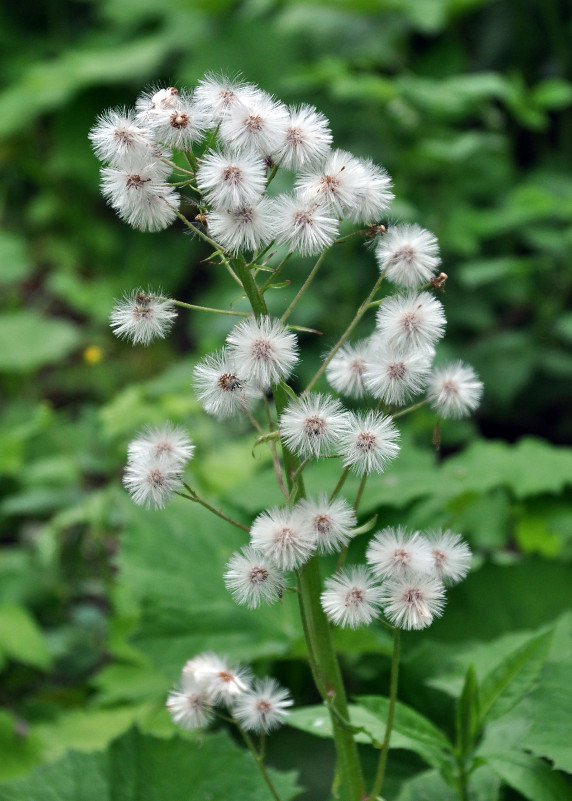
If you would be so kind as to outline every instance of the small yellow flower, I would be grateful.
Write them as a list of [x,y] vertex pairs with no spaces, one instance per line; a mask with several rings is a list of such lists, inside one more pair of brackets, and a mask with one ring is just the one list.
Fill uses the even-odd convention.
[[91,345],[84,349],[83,354],[83,358],[86,363],[91,364],[96,364],[100,362],[103,357],[103,352],[101,347],[95,345]]

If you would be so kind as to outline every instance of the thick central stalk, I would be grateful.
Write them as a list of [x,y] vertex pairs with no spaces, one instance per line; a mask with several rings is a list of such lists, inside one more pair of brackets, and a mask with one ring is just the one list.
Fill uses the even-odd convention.
[[[320,674],[314,677],[319,690],[326,693],[332,724],[335,744],[342,776],[342,791],[345,801],[362,801],[366,792],[356,743],[351,732],[342,722],[349,720],[347,701],[341,673],[332,640],[330,625],[320,603],[320,595],[322,587],[318,557],[314,556],[299,572],[298,582],[300,610],[304,625],[304,632],[313,672]],[[255,316],[268,315],[268,309],[249,268],[237,258],[234,269],[241,280]],[[298,474],[293,487],[292,478],[300,465],[296,455],[282,444],[285,471],[291,495],[296,500],[305,496],[302,476]],[[282,412],[290,400],[283,386],[277,385],[273,390],[278,415]]]

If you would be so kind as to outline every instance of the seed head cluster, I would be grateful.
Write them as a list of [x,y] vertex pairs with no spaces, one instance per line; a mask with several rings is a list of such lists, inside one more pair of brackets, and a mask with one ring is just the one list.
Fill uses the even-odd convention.
[[[269,444],[271,463],[287,500],[282,506],[260,507],[249,529],[249,539],[227,562],[223,581],[237,603],[254,610],[280,601],[309,561],[323,555],[339,555],[339,570],[323,583],[321,606],[332,624],[353,629],[383,616],[393,627],[422,630],[443,613],[446,587],[463,580],[470,568],[471,552],[458,533],[439,529],[427,533],[389,526],[374,533],[365,549],[366,563],[342,567],[355,536],[372,531],[374,520],[358,523],[359,503],[366,479],[384,473],[399,455],[401,438],[395,419],[406,404],[427,404],[441,418],[462,418],[479,406],[483,386],[472,367],[460,361],[440,365],[437,349],[446,329],[445,306],[434,290],[442,288],[440,247],[434,234],[413,223],[390,225],[385,217],[393,199],[393,182],[384,168],[334,146],[330,123],[320,111],[306,104],[290,107],[242,78],[209,73],[191,90],[158,86],[138,97],[134,108],[105,111],[89,134],[94,151],[102,163],[102,194],[121,219],[142,231],[160,231],[193,209],[187,226],[212,245],[215,261],[243,286],[230,313],[244,318],[227,329],[225,345],[197,361],[192,376],[193,390],[204,411],[221,421],[237,418],[236,426],[254,423],[260,443]],[[366,304],[372,326],[367,337],[351,342],[349,336],[361,318],[351,321],[306,391],[297,396],[288,384],[300,369],[300,344],[289,316],[307,287],[305,283],[281,319],[265,310],[275,308],[266,289],[287,287],[274,281],[292,255],[317,258],[316,271],[327,253],[334,261],[342,222],[367,226],[379,270],[378,283],[391,289]],[[206,727],[220,705],[243,730],[264,734],[284,721],[293,700],[273,679],[254,679],[251,671],[209,651],[188,661],[166,705],[175,723],[189,729]],[[169,424],[141,432],[129,445],[124,483],[135,503],[161,509],[181,487],[183,470],[195,449],[185,431]],[[116,303],[110,323],[116,335],[144,345],[167,334],[175,320],[175,301],[139,288]],[[304,476],[310,495],[305,497],[299,477],[307,463],[326,459],[340,468],[341,477],[331,495]],[[349,473],[357,474],[360,488],[352,503],[342,494]],[[260,300],[252,315],[243,311],[243,292]],[[332,392],[312,389],[324,372]],[[271,183],[279,169],[285,179]],[[289,457],[280,462],[280,447]],[[279,266],[270,261],[278,251]],[[292,191],[275,191],[290,184]]]

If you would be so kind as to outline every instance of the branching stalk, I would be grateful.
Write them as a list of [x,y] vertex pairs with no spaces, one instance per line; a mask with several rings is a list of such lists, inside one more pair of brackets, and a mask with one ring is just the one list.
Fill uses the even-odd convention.
[[383,784],[390,742],[394,719],[397,696],[398,685],[399,663],[400,629],[395,626],[394,631],[390,683],[390,692],[388,712],[384,740],[380,756],[377,770],[372,789],[368,797],[369,801],[375,801],[380,794]]

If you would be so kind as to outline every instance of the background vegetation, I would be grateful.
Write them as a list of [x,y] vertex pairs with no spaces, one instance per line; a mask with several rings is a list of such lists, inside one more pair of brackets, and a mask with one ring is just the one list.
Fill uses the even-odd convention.
[[[234,289],[179,226],[151,236],[122,225],[99,197],[97,164],[86,138],[97,114],[110,106],[127,105],[150,83],[192,86],[206,70],[239,71],[286,102],[312,102],[329,116],[337,144],[386,166],[396,182],[395,219],[416,221],[438,234],[449,279],[443,298],[450,326],[443,354],[474,363],[487,389],[477,420],[444,426],[441,453],[431,447],[433,419],[427,412],[408,422],[402,456],[386,477],[369,483],[361,512],[412,526],[447,526],[464,533],[476,554],[475,571],[450,597],[445,617],[425,633],[404,637],[404,671],[399,696],[452,737],[456,702],[470,664],[481,682],[499,664],[509,677],[495,712],[486,717],[479,747],[486,763],[475,775],[475,798],[556,801],[572,796],[563,771],[570,773],[572,618],[568,610],[572,549],[572,416],[572,269],[572,148],[571,17],[565,0],[360,0],[310,3],[306,0],[162,0],[52,0],[44,5],[24,0],[5,9],[0,34],[5,88],[0,94],[0,158],[5,174],[0,196],[5,225],[0,235],[0,374],[2,418],[0,425],[0,703],[0,801],[48,797],[65,800],[118,799],[265,799],[249,761],[223,729],[201,739],[200,753],[177,736],[163,708],[165,695],[189,656],[211,647],[275,673],[303,704],[316,704],[294,608],[247,613],[233,604],[222,584],[221,569],[241,538],[181,501],[162,513],[140,511],[127,500],[119,482],[128,441],[142,424],[170,419],[187,426],[198,446],[192,481],[208,496],[222,495],[233,515],[247,522],[274,493],[271,471],[261,455],[253,461],[246,429],[218,426],[198,409],[189,385],[196,357],[219,346],[229,326],[225,318],[181,317],[171,338],[141,350],[116,341],[107,326],[113,298],[138,285],[161,286],[175,298],[211,305],[215,295],[232,301]],[[304,342],[308,356],[298,375],[301,385],[372,282],[375,270],[372,254],[350,243],[330,258],[320,283],[300,307],[296,322],[325,332]],[[331,761],[330,742],[287,728],[271,740],[270,761],[280,769],[284,799],[295,795],[296,768],[307,799],[325,796]],[[402,730],[389,761],[388,800],[449,801],[442,767],[431,748],[413,747]],[[389,644],[380,627],[338,638],[352,695],[386,694]],[[295,286],[309,266],[300,259],[288,275]],[[287,287],[273,299],[278,310],[293,293]],[[328,479],[328,466],[314,476],[315,486]]]

